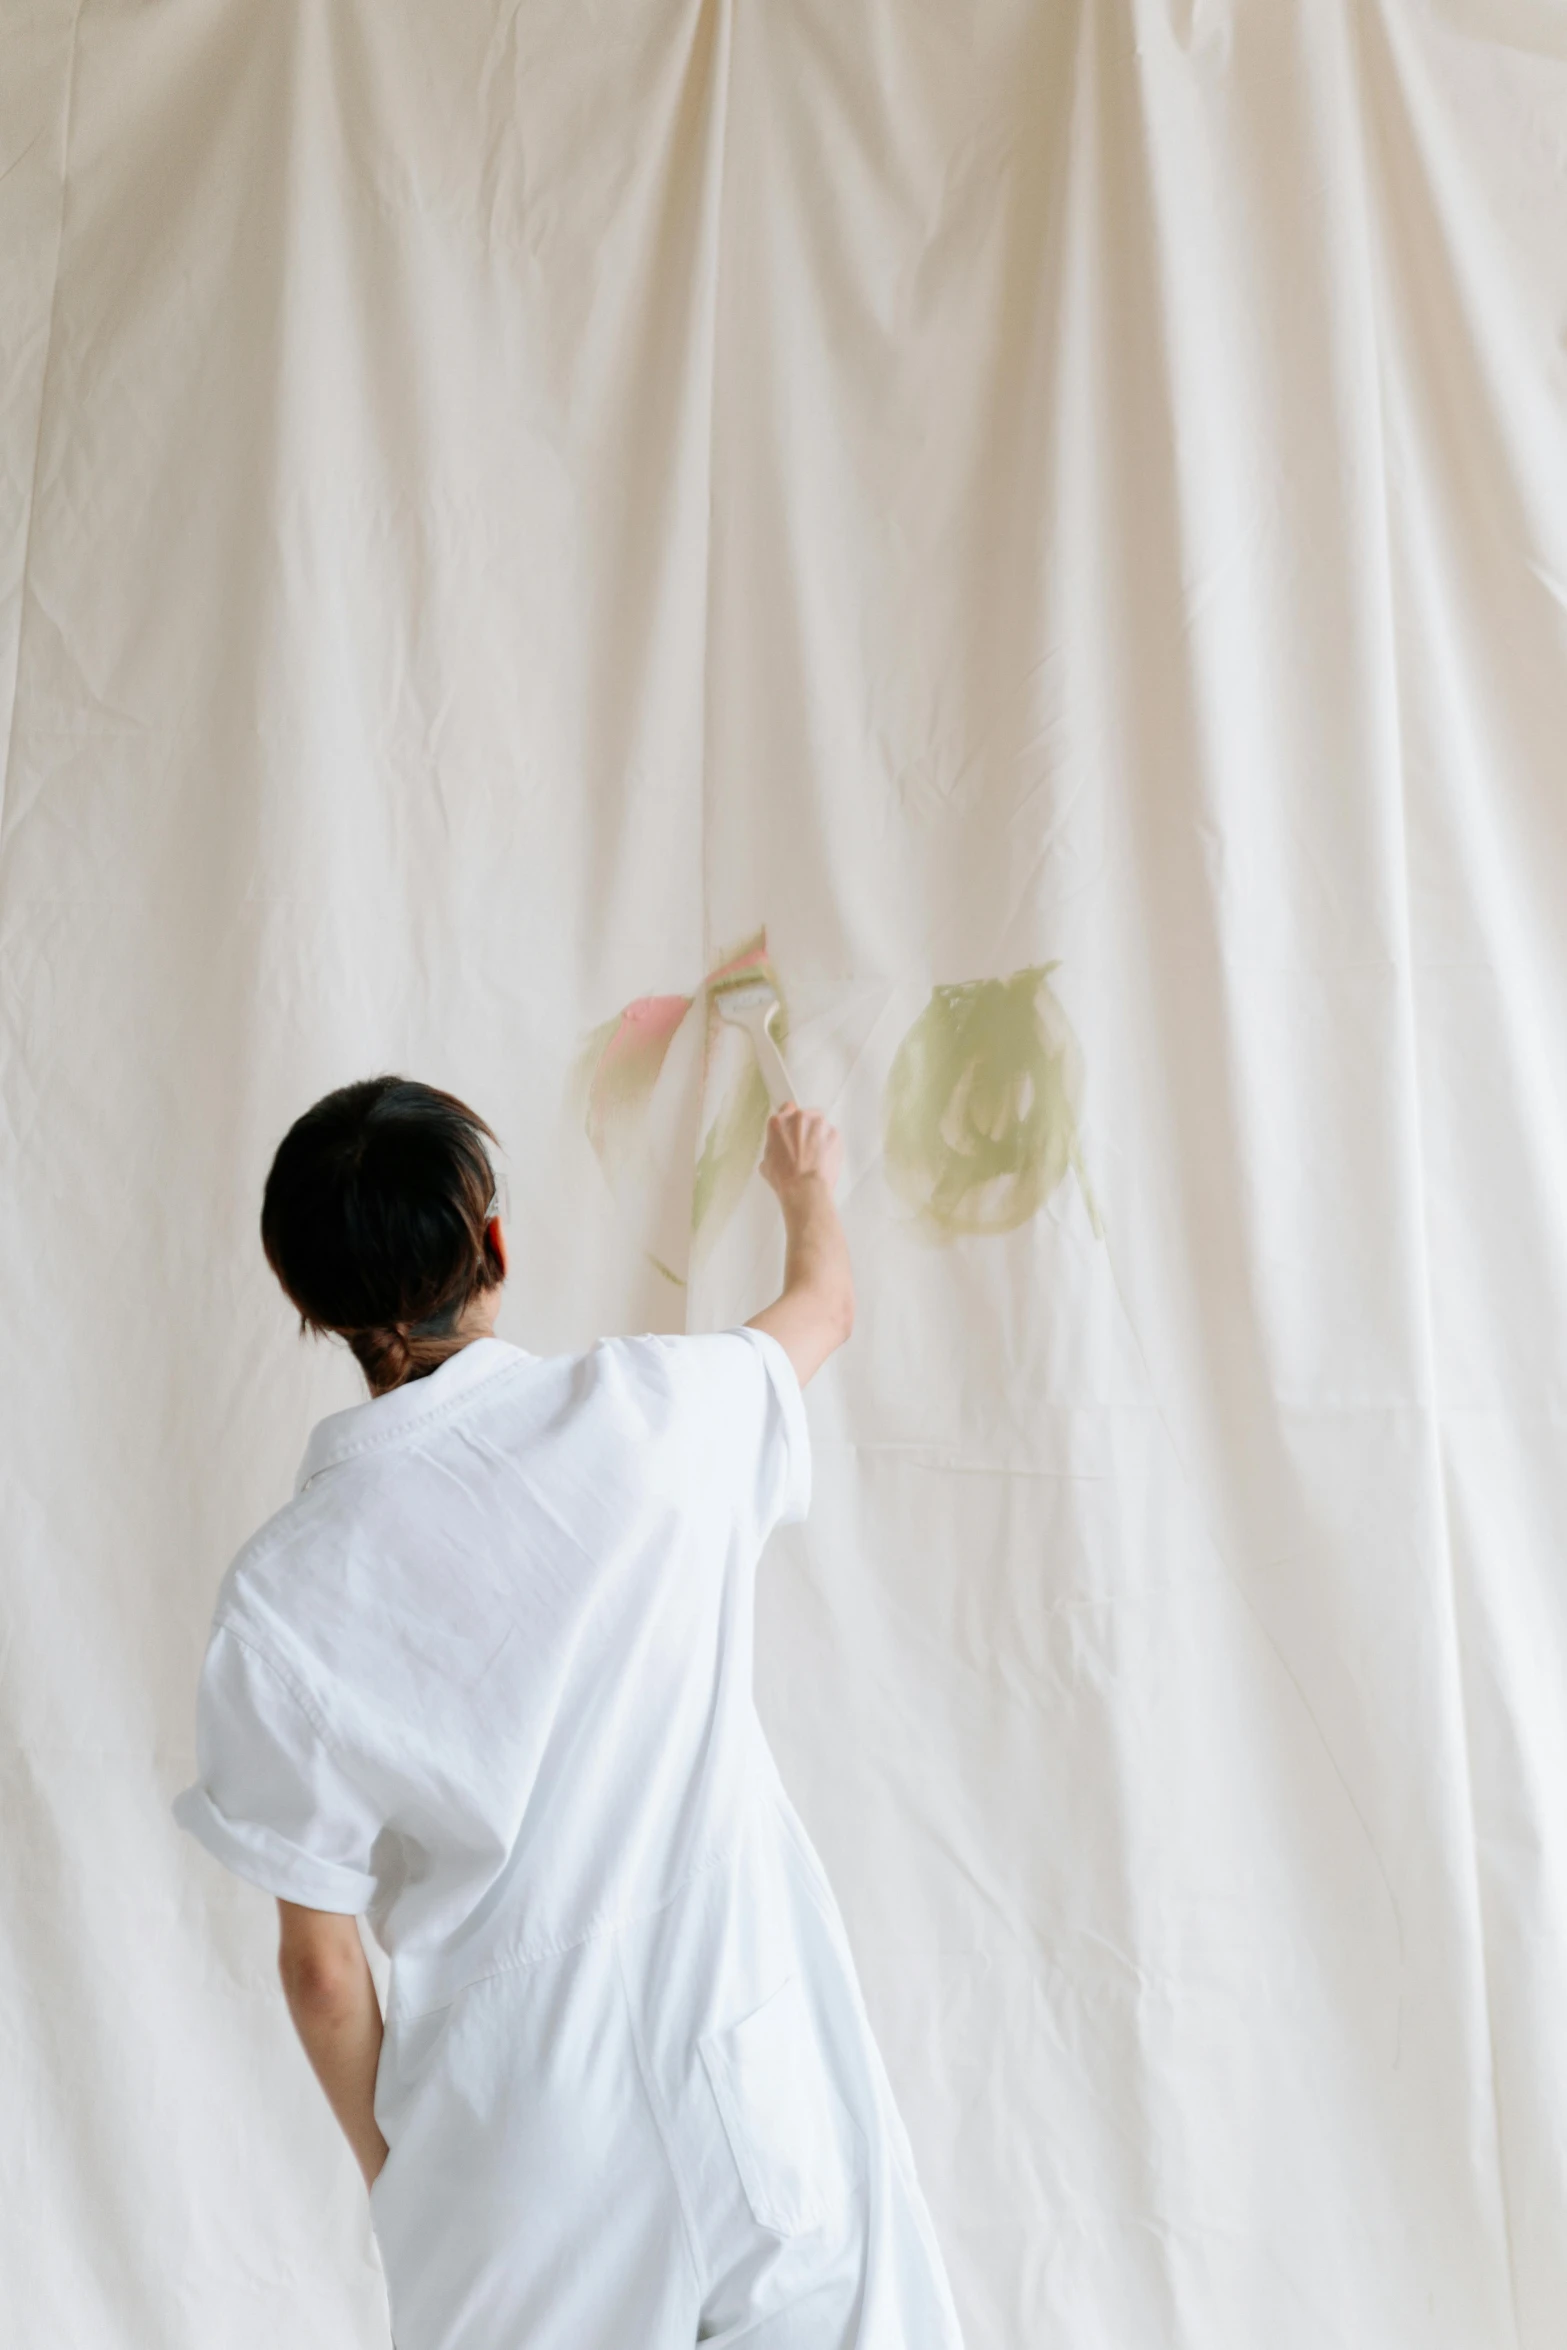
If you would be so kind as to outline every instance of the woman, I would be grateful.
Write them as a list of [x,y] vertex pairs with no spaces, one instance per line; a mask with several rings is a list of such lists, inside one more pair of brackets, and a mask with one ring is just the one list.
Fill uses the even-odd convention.
[[[811,1470],[800,1388],[849,1334],[854,1303],[847,1249],[833,1202],[840,1142],[819,1113],[789,1107],[771,1121],[762,1170],[781,1201],[787,1242],[783,1293],[741,1331],[605,1341],[580,1358],[538,1359],[492,1335],[507,1258],[484,1123],[449,1094],[385,1077],[326,1096],[281,1143],[265,1189],[261,1232],[268,1260],[306,1327],[344,1335],[365,1371],[372,1397],[313,1431],[292,1501],[244,1547],[221,1587],[199,1698],[197,1780],[176,1814],[219,1859],[279,1899],[282,1983],[299,2035],[368,2182],[400,2350],[656,2350],[743,2339],[754,2350],[952,2350],[960,2339],[949,2292],[829,1887],[779,1781],[752,1703],[753,1570],[770,1528],[805,1514]],[[392,1960],[384,2027],[355,1920],[363,1914]]]

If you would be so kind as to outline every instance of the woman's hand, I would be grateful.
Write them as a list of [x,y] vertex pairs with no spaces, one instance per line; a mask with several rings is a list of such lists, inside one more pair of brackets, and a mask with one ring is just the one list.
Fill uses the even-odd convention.
[[830,1195],[835,1191],[842,1164],[842,1137],[820,1110],[788,1104],[769,1119],[760,1171],[787,1209],[790,1194],[797,1186],[814,1178],[821,1180]]

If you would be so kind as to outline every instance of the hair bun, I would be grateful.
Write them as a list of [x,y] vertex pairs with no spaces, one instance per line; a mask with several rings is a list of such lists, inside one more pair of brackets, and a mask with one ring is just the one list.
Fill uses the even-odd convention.
[[345,1333],[373,1388],[384,1389],[403,1384],[412,1366],[414,1349],[406,1328],[395,1325],[363,1329]]

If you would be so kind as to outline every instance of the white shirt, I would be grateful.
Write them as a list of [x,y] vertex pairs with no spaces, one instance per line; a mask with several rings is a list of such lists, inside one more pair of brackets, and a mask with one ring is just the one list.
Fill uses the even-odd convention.
[[770,1527],[806,1512],[810,1449],[799,1386],[786,1353],[764,1333],[744,1330],[711,1336],[610,1339],[578,1359],[538,1359],[494,1338],[473,1342],[428,1377],[326,1419],[312,1433],[292,1500],[244,1546],[221,1587],[198,1701],[198,1782],[178,1798],[175,1816],[224,1863],[275,1895],[316,1909],[369,1915],[401,1987],[422,2006],[494,1964],[568,1947],[612,1920],[655,1905],[736,1841],[757,1728],[751,1699],[752,1569]]

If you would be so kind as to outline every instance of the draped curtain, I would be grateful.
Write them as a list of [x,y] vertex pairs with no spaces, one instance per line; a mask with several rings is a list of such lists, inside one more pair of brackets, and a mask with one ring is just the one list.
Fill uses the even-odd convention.
[[748,955],[778,986],[795,1082],[843,1126],[860,1327],[810,1394],[816,1502],[763,1561],[757,1684],[783,1771],[836,1883],[974,2350],[1554,2350],[1567,2320],[1567,1447],[1567,358],[1567,11],[1540,0],[55,0],[14,0],[0,28],[0,1416],[4,1541],[1,2295],[25,2344],[323,2350],[387,2339],[361,2187],[286,2026],[267,1904],[179,1838],[165,1807],[190,1774],[193,1682],[218,1575],[284,1496],[310,1421],[357,1392],[345,1357],[299,1339],[255,1242],[260,1179],[286,1122],[327,1086],[390,1066],[457,1088],[507,1145],[514,1265],[501,1331],[543,1353],[616,1329],[724,1326],[764,1303],[781,1258],[767,1197],[747,1175],[759,1112],[744,1041],[713,1019],[711,977]]

